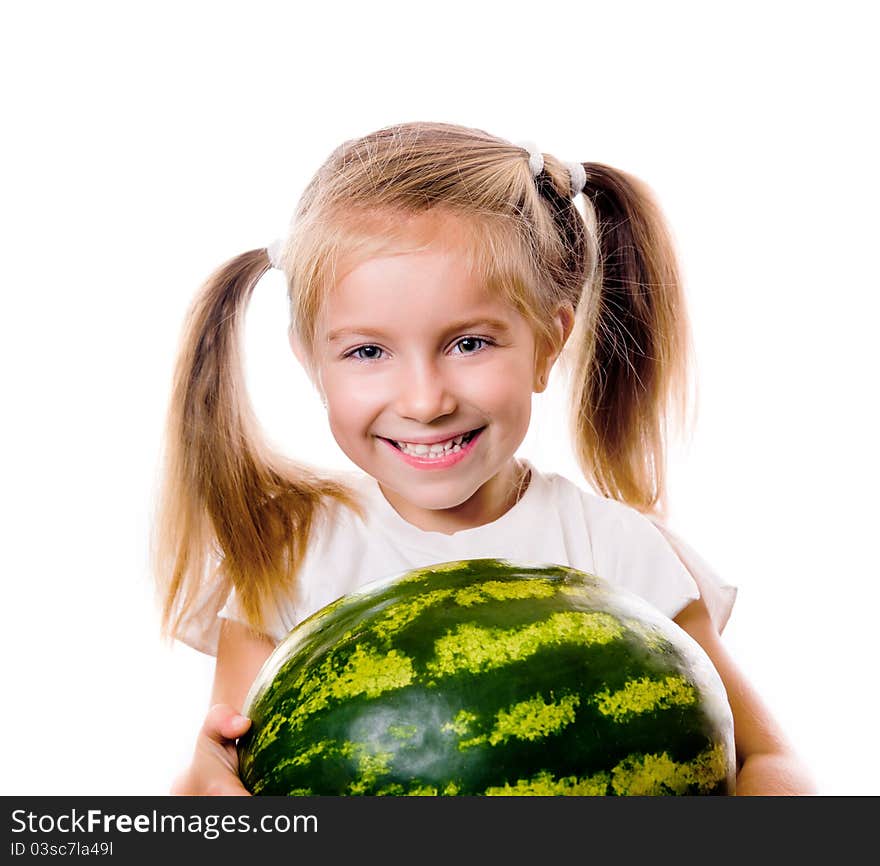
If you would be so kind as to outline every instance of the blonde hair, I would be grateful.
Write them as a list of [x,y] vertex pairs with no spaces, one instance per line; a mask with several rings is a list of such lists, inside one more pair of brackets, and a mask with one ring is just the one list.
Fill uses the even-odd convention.
[[[294,215],[280,261],[288,279],[291,327],[313,379],[317,324],[327,298],[344,269],[374,255],[420,244],[418,216],[431,212],[453,233],[474,274],[529,321],[539,343],[561,352],[551,321],[559,304],[569,302],[577,314],[564,361],[572,384],[570,425],[576,459],[585,477],[599,493],[661,517],[664,511],[667,420],[676,407],[681,421],[686,413],[690,339],[684,298],[671,239],[649,190],[639,180],[606,165],[586,163],[585,220],[572,202],[567,165],[546,153],[542,172],[533,177],[526,150],[480,130],[439,123],[408,123],[385,128],[337,147],[306,187]],[[355,494],[338,478],[270,452],[262,438],[245,392],[239,347],[244,312],[254,286],[270,265],[266,249],[238,255],[211,275],[196,297],[186,319],[167,416],[164,467],[154,531],[154,565],[163,605],[163,631],[173,634],[198,605],[216,610],[232,586],[253,628],[262,628],[266,604],[282,589],[293,587],[317,513],[334,501],[363,513]]]

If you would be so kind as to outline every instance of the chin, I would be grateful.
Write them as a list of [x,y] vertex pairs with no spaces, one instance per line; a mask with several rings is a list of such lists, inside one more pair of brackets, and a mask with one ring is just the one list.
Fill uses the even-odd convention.
[[463,498],[445,499],[432,499],[424,501],[410,500],[412,504],[426,510],[436,511],[438,512],[450,510],[458,507],[466,503],[471,497],[470,495]]

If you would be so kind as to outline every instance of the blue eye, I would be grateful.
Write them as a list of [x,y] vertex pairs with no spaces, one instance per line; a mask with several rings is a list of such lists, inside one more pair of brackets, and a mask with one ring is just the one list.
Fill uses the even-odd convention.
[[[467,343],[478,343],[488,345],[488,341],[484,338],[469,336],[460,339],[456,344],[456,346],[463,346]],[[472,351],[462,351],[461,354],[475,354],[480,350],[479,348]]]
[[[468,355],[476,354],[493,343],[486,338],[468,336],[459,339],[453,346],[459,350],[458,354]],[[352,358],[360,362],[371,362],[380,360],[384,350],[374,344],[367,344],[348,351],[343,357]]]
[[347,352],[346,357],[352,357],[359,361],[372,361],[378,359],[378,355],[375,354],[365,357],[358,354],[367,350],[373,350],[381,354],[382,350],[378,346],[372,345],[366,345],[355,348],[348,353]]

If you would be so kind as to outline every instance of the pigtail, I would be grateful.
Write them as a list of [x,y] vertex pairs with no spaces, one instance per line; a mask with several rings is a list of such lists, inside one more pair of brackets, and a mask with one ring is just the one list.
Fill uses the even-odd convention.
[[598,246],[596,275],[585,293],[579,316],[581,331],[576,340],[571,421],[576,457],[584,474],[602,494],[624,502],[641,511],[664,518],[666,507],[665,479],[669,413],[672,408],[683,427],[686,413],[690,349],[690,333],[683,290],[672,241],[661,213],[648,190],[638,179],[603,164],[586,163],[587,182],[584,193],[592,207]]
[[334,480],[320,478],[307,469],[273,453],[265,445],[246,393],[240,347],[245,311],[255,285],[270,265],[266,249],[257,249],[230,260],[211,275],[194,300],[185,321],[166,420],[163,470],[154,529],[152,556],[161,598],[163,634],[173,636],[193,617],[210,622],[233,587],[250,624],[258,630],[264,625],[263,606],[279,585],[290,585],[302,560],[315,513],[330,497],[357,508],[347,488]]

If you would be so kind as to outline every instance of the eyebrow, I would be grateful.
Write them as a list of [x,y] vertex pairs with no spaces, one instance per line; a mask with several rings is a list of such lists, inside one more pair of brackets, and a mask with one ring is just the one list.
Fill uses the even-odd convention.
[[[446,329],[446,333],[484,327],[498,331],[508,331],[509,327],[508,323],[501,320],[487,317],[481,317],[461,321],[451,325]],[[353,328],[349,327],[336,329],[330,332],[327,337],[327,343],[333,343],[344,338],[359,337],[382,338],[386,336],[381,330],[370,328]]]

